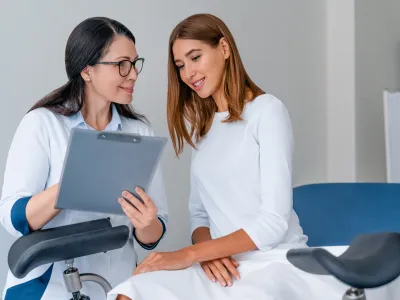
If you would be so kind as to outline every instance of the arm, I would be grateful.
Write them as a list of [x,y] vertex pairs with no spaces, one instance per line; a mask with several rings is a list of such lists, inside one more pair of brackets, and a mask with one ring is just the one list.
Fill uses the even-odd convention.
[[212,239],[211,235],[210,234],[210,229],[207,227],[199,227],[193,232],[192,237],[192,243],[195,244],[201,243]]
[[239,230],[228,235],[217,239],[204,241],[192,246],[187,247],[188,255],[190,256],[193,263],[199,263],[216,259],[228,257],[245,252],[251,251],[257,248],[251,238],[243,230]]
[[[186,248],[190,257],[193,262],[203,262],[228,257],[243,252],[253,250],[255,247],[250,238],[245,233],[241,231],[230,234],[230,235],[213,240],[211,237],[209,225],[209,218],[206,210],[201,200],[195,177],[191,171],[189,206],[191,221],[192,239],[193,245]],[[192,164],[195,154],[194,149],[192,155]],[[241,244],[241,248],[237,246]]]
[[193,162],[195,155],[195,150],[192,150],[190,177],[190,187],[189,202],[190,228],[192,236],[192,243],[195,244],[202,242],[202,241],[211,240],[209,217],[207,212],[202,202],[197,185],[195,177],[193,173]]
[[[197,187],[192,179],[191,188],[190,205],[192,229],[194,229],[192,236],[192,243],[196,245],[212,240],[209,226],[209,218],[198,194]],[[238,280],[240,276],[237,268],[239,264],[231,257],[224,257],[219,259],[204,261],[198,260],[201,264],[203,270],[212,282],[218,282],[223,286],[232,286],[232,275]]]
[[45,127],[38,113],[34,111],[24,116],[16,131],[9,150],[7,159],[1,198],[0,203],[0,220],[5,229],[13,235],[17,237],[39,229],[54,217],[59,212],[53,208],[57,193],[57,185],[46,189],[48,174],[50,169],[49,158],[49,138]]
[[154,220],[150,226],[142,229],[135,229],[135,237],[138,242],[141,246],[147,250],[152,250],[147,248],[154,248],[155,246],[154,244],[159,242],[161,239],[165,231],[162,221],[158,218]]
[[[227,236],[212,240],[208,240],[182,249],[178,251],[162,253],[152,252],[136,269],[133,275],[160,270],[175,270],[184,269],[192,265],[193,263],[198,262],[202,264],[219,259],[228,257],[232,255],[248,251],[256,248],[253,242],[242,229]],[[213,275],[215,275],[220,283],[224,286],[226,282],[231,286],[230,276],[225,269],[211,269],[212,273],[208,272],[203,268],[211,280],[213,280]],[[207,238],[206,229],[198,228],[194,234],[195,238]],[[234,269],[238,266],[235,261],[231,261],[233,268],[229,269],[232,275],[239,280],[239,273]]]
[[187,250],[194,262],[200,262],[233,255],[257,249],[264,251],[272,248],[280,242],[284,236],[286,232],[292,208],[292,151],[293,151],[291,126],[288,113],[283,104],[277,100],[272,101],[274,102],[268,103],[260,117],[259,125],[256,129],[255,135],[260,148],[260,155],[261,197],[262,202],[259,210],[254,219],[247,223],[239,230],[221,238],[205,242],[188,247]]
[[40,229],[47,223],[55,217],[61,210],[54,208],[57,196],[59,184],[55,184],[49,188],[33,196],[28,202],[26,208],[26,215],[29,227],[33,232]]

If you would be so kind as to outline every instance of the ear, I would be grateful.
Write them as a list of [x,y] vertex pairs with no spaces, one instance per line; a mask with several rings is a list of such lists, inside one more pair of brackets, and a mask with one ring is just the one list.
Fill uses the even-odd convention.
[[91,80],[90,67],[88,66],[82,70],[80,74],[81,74],[82,79],[86,82],[89,82]]
[[220,45],[223,53],[224,59],[228,59],[230,56],[230,48],[228,43],[225,38],[226,37],[222,37],[219,42]]

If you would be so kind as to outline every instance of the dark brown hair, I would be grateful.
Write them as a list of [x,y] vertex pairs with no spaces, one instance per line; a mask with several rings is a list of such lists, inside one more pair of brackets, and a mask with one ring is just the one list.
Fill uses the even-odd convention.
[[[175,152],[178,157],[183,150],[185,141],[194,148],[196,143],[207,133],[211,126],[214,115],[217,110],[217,106],[211,96],[206,99],[201,98],[188,86],[181,80],[178,69],[175,64],[172,49],[175,41],[179,39],[190,39],[202,41],[213,47],[217,47],[223,37],[228,44],[230,51],[230,55],[225,64],[225,70],[223,78],[223,87],[224,97],[227,99],[229,116],[224,122],[232,122],[241,120],[241,116],[245,103],[264,93],[250,78],[245,69],[234,39],[230,31],[223,21],[216,17],[210,14],[195,14],[183,20],[175,27],[170,36],[169,43],[168,74],[168,88],[167,111],[168,126]],[[186,125],[186,121],[190,123],[190,133]],[[246,99],[249,93],[252,99]]]
[[[65,51],[65,62],[66,72],[69,79],[67,83],[53,91],[35,103],[29,111],[42,107],[46,107],[53,112],[61,115],[70,116],[80,111],[84,104],[85,100],[85,94],[84,90],[85,84],[80,74],[83,69],[89,65],[95,65],[105,53],[112,42],[117,35],[124,35],[135,43],[135,37],[127,27],[115,20],[104,17],[92,17],[83,21],[75,27],[68,39]],[[130,105],[125,105],[114,103],[119,114],[127,118],[145,121],[145,117],[133,111]]]

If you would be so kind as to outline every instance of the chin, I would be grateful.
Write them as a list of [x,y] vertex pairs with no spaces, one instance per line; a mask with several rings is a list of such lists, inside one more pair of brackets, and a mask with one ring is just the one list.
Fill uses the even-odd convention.
[[212,94],[206,91],[195,91],[198,96],[203,99],[205,99],[211,96]]
[[132,103],[133,97],[128,97],[130,98],[125,98],[115,99],[113,102],[117,104],[126,105],[128,105]]

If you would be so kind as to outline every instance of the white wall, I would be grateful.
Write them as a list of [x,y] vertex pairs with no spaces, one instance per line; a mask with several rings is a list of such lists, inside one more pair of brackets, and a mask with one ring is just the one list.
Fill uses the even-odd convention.
[[355,67],[356,89],[356,129],[357,157],[356,163],[357,171],[357,179],[361,181],[386,181],[383,104],[383,90],[388,89],[394,91],[400,90],[400,0],[386,0],[382,1],[370,0],[355,0]]
[[386,173],[383,108],[383,90],[388,89],[392,91],[400,90],[400,20],[397,15],[400,10],[400,2],[396,0],[377,1],[373,0],[326,0],[327,22],[327,116],[328,130],[327,140],[328,158],[327,177],[328,181],[356,181],[379,182],[386,181]]
[[355,137],[355,82],[354,31],[354,2],[347,0],[327,0],[326,5],[326,13],[327,71],[326,77],[327,81],[327,152],[327,179],[332,182],[337,181],[354,181],[356,178],[355,155],[356,148]]
[[[205,0],[193,2],[185,0],[119,1],[117,5],[109,1],[90,0],[81,2],[43,0],[39,1],[26,1],[23,6],[16,1],[2,1],[0,13],[1,59],[0,80],[3,84],[0,93],[2,107],[0,113],[0,132],[2,139],[0,146],[0,178],[1,182],[9,144],[19,121],[30,106],[46,93],[62,84],[66,79],[64,68],[64,47],[69,34],[75,25],[85,18],[98,15],[109,16],[126,24],[136,36],[139,53],[147,58],[135,92],[134,106],[149,117],[157,133],[164,136],[168,135],[165,118],[166,90],[167,41],[173,26],[184,17],[197,12],[212,12],[224,19],[235,36],[245,64],[249,73],[262,88],[283,100],[291,113],[296,145],[294,168],[294,185],[308,182],[323,181],[327,180],[327,152],[326,57],[326,19],[325,2],[320,0],[262,0],[247,2],[239,1],[225,1]],[[189,158],[187,150],[179,161],[174,156],[170,144],[162,161],[164,167],[170,207],[169,231],[159,250],[174,250],[189,243],[187,207]],[[0,286],[4,282],[7,266],[7,253],[11,241],[8,235],[1,231],[0,266]]]

